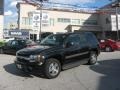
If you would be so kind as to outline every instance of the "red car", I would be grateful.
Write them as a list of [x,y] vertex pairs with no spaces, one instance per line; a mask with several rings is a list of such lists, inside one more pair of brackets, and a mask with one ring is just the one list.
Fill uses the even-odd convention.
[[111,39],[108,39],[104,40],[100,40],[100,46],[101,50],[103,50],[107,52],[115,51],[116,50],[120,50],[120,41],[115,41]]

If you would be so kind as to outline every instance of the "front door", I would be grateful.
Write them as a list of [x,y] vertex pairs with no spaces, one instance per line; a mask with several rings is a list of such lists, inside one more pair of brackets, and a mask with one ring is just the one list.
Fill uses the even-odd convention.
[[3,48],[5,53],[10,53],[11,51],[11,46],[12,40],[11,40],[7,42]]
[[13,40],[11,44],[11,54],[15,54],[17,50],[17,47],[19,47],[18,41],[17,40]]
[[80,52],[81,54],[79,58],[82,60],[89,59],[89,55],[90,57],[89,52],[89,44],[87,40],[85,35],[84,34],[84,33],[80,34],[79,33],[80,39],[80,44],[81,48]]

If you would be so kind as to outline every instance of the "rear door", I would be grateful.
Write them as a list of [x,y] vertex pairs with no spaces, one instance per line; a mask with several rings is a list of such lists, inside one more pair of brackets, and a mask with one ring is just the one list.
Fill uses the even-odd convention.
[[88,48],[85,48],[87,47],[83,44],[80,43],[84,41],[84,39],[82,40],[81,36],[78,34],[73,34],[71,35],[67,38],[66,43],[71,43],[72,45],[65,48],[65,62],[73,62],[82,60],[86,58],[85,56],[88,54]]
[[89,44],[84,33],[81,33],[79,34],[80,38],[80,45],[81,49],[80,49],[79,53],[82,53],[80,55],[80,59],[85,60],[85,59],[89,59]]

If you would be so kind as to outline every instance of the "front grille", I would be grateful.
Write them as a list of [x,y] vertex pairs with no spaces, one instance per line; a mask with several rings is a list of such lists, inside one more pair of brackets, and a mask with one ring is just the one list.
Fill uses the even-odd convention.
[[23,54],[19,54],[18,52],[17,56],[28,57],[31,55]]
[[28,60],[17,58],[18,63],[25,65],[35,66],[39,63],[37,62],[32,62],[32,63],[28,61],[30,60]]
[[30,61],[26,60],[23,59],[17,58],[18,61],[22,62],[26,62],[26,63]]
[[29,61],[27,60],[17,58],[18,61],[24,63],[29,63]]

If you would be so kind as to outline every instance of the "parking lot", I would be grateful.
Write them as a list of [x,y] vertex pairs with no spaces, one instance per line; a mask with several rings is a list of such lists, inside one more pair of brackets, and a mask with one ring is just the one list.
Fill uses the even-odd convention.
[[62,71],[60,75],[57,78],[53,79],[47,79],[39,75],[30,75],[24,74],[15,68],[14,62],[15,56],[9,55],[5,55],[1,54],[0,57],[0,90],[120,90],[120,52],[118,51],[115,52],[111,52],[105,53],[107,52],[102,52],[98,59],[99,60],[97,64],[93,66],[85,65],[81,65],[78,67],[73,68],[68,70]]

